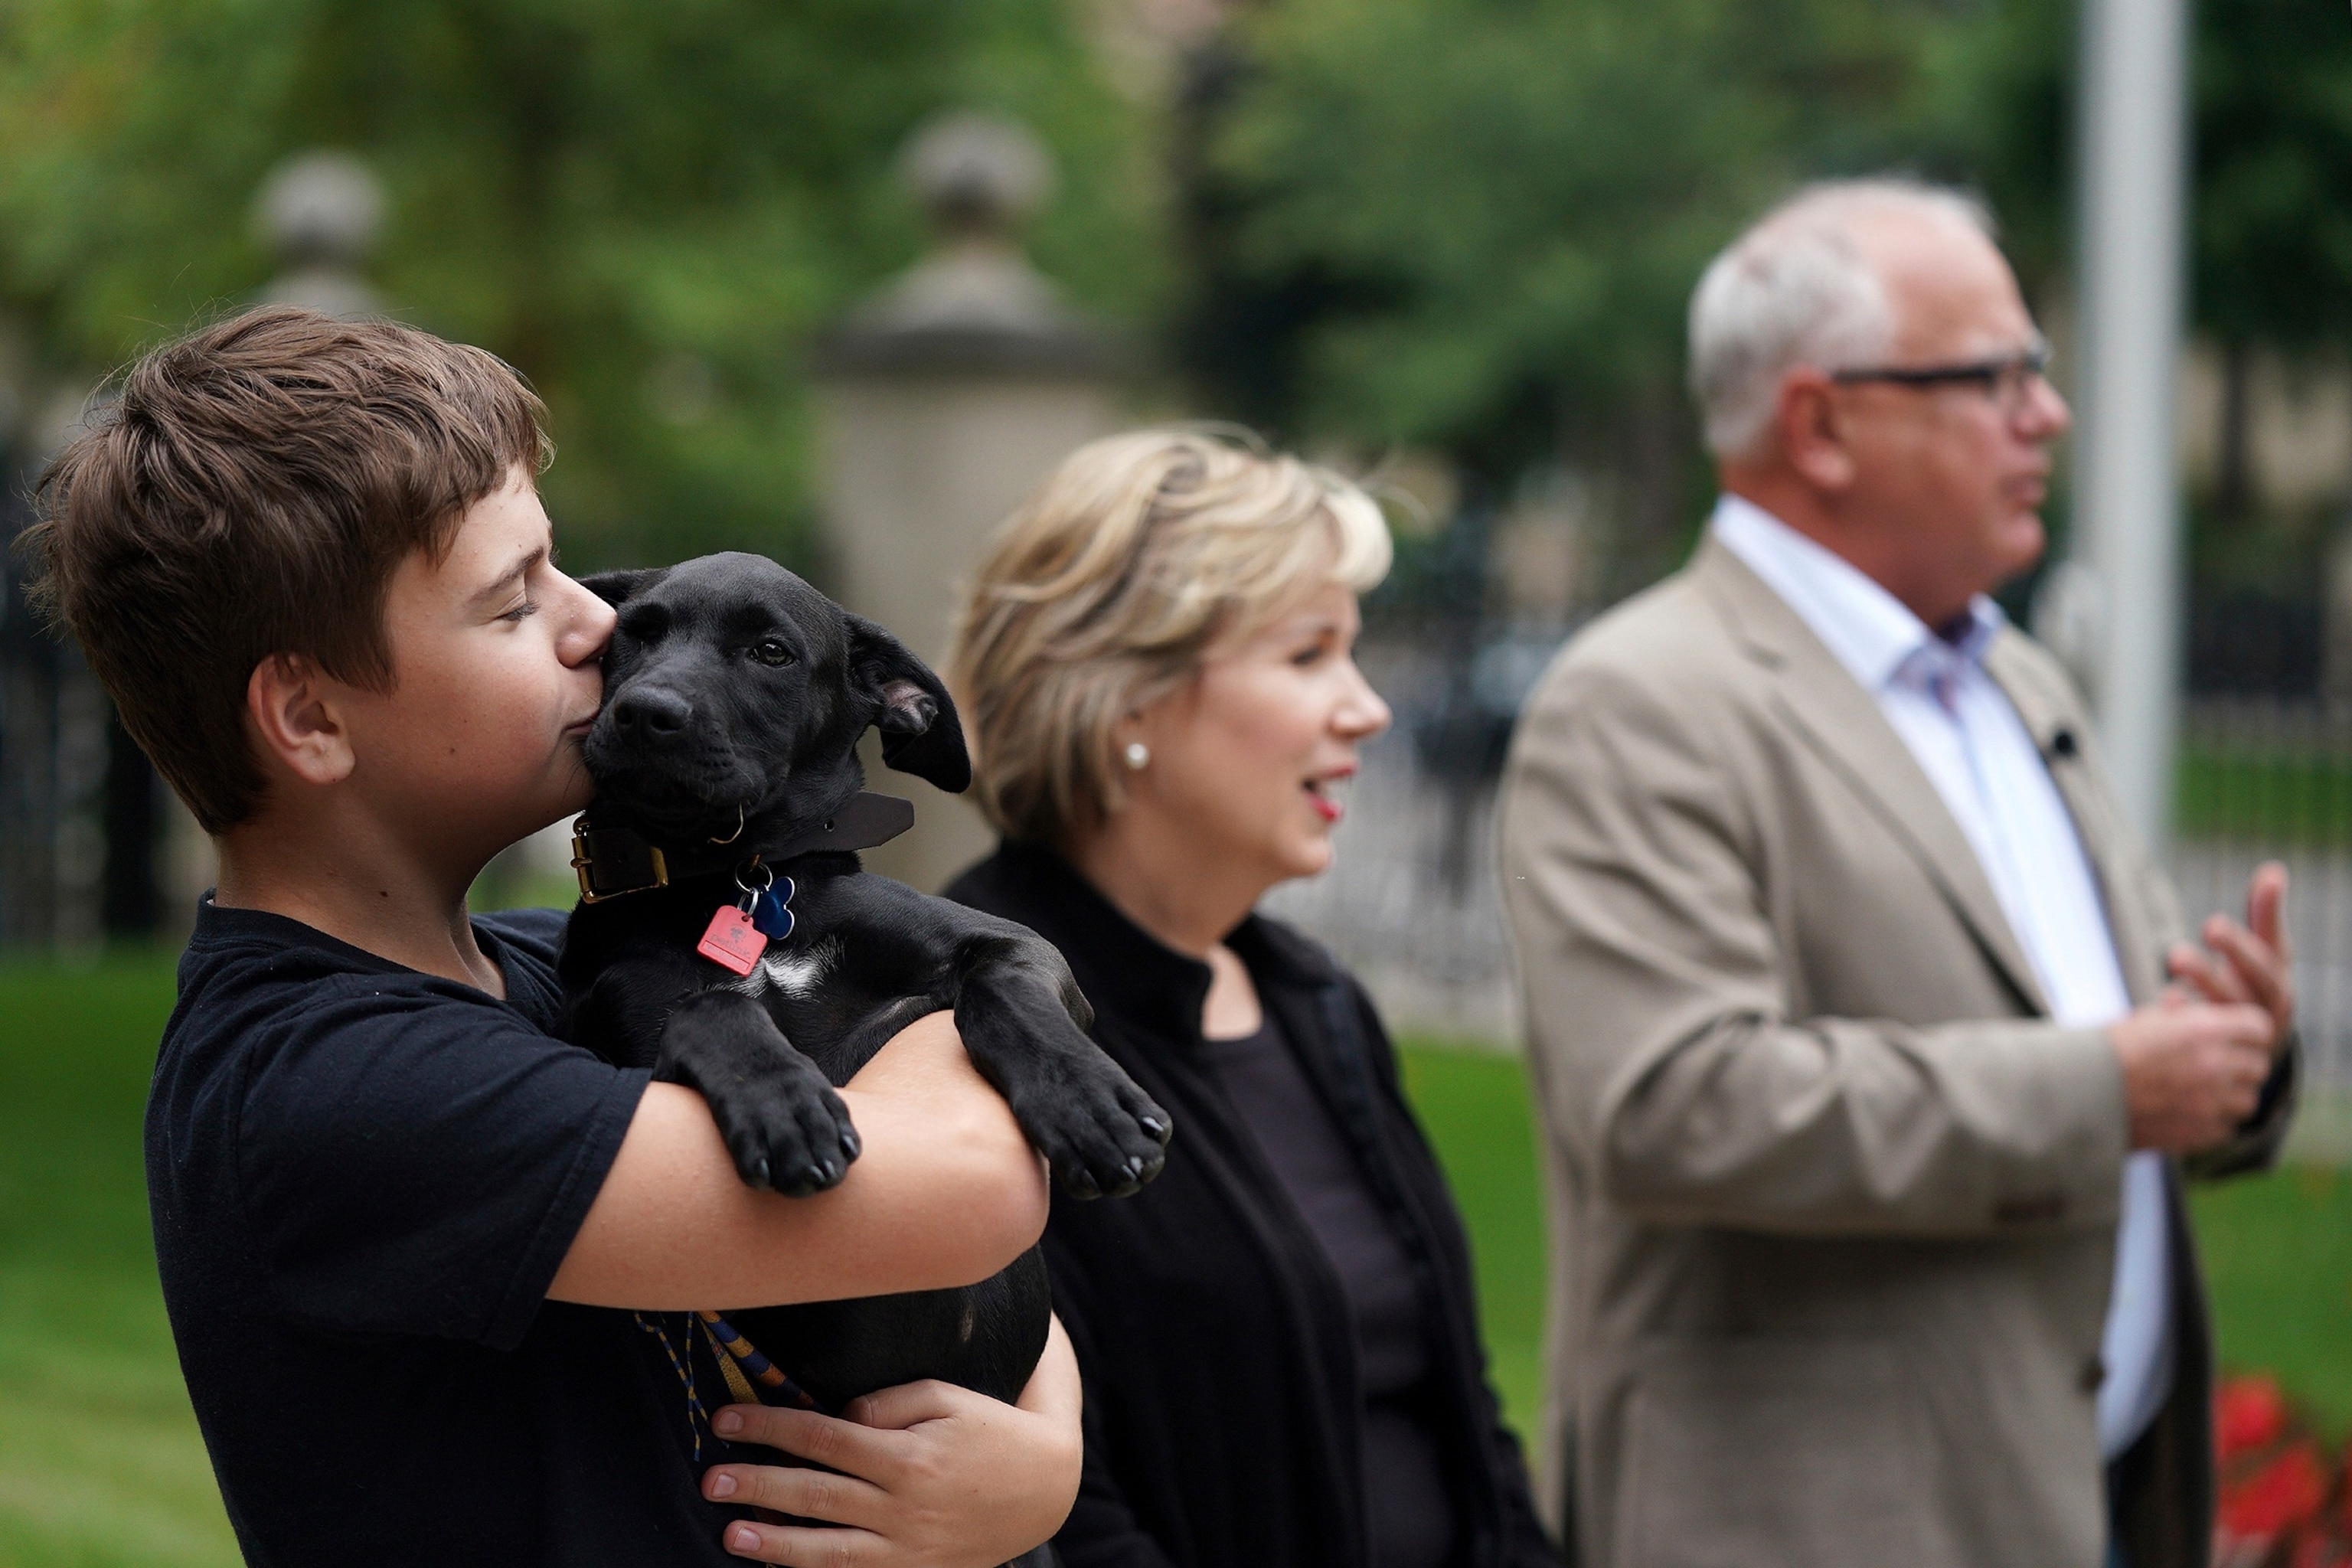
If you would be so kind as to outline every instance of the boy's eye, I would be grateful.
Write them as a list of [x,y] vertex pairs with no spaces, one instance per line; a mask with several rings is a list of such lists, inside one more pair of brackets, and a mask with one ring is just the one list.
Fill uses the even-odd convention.
[[537,612],[539,606],[533,601],[527,600],[501,615],[499,618],[506,622],[518,623]]
[[790,648],[780,639],[770,637],[756,641],[749,650],[752,658],[764,664],[772,666],[783,666],[793,662],[794,656]]

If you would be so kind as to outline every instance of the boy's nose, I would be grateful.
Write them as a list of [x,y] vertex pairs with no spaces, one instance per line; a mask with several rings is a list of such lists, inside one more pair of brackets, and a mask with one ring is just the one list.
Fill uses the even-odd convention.
[[574,610],[557,651],[568,668],[576,668],[601,658],[607,649],[616,625],[617,614],[615,608],[576,582],[558,573],[557,579],[571,600]]
[[614,699],[612,710],[613,721],[623,734],[651,739],[665,739],[681,732],[692,717],[692,706],[680,695],[664,689],[635,688]]

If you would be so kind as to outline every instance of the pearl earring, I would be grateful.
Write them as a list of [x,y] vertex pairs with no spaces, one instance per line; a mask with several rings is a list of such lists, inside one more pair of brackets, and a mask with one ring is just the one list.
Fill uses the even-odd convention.
[[1123,760],[1129,770],[1139,773],[1149,765],[1150,754],[1147,746],[1139,741],[1128,742],[1123,751]]

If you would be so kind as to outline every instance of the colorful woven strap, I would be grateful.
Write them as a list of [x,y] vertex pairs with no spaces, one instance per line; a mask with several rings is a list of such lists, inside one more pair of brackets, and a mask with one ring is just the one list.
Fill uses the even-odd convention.
[[[659,1342],[682,1384],[687,1405],[688,1426],[694,1461],[699,1464],[701,1437],[708,1422],[696,1388],[691,1363],[692,1320],[686,1321],[687,1353],[683,1355],[672,1343],[659,1316],[637,1310],[634,1315],[638,1326]],[[727,1358],[720,1357],[723,1365]]]
[[[818,1409],[817,1402],[755,1348],[740,1331],[714,1310],[703,1310],[697,1313],[718,1347],[725,1352],[719,1359],[721,1372],[740,1402],[788,1405],[803,1409]],[[753,1392],[751,1383],[774,1394],[772,1398]]]

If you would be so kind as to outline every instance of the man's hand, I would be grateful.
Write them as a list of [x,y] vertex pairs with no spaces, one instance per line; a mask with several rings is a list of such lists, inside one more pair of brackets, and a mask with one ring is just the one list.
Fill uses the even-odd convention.
[[2245,925],[2215,914],[2205,922],[2201,933],[2209,952],[2184,942],[2168,954],[2168,966],[2176,983],[2210,1001],[2221,1004],[2252,1004],[2264,1009],[2273,1021],[2269,1047],[2274,1053],[2292,1031],[2294,1012],[2290,949],[2284,920],[2288,877],[2285,866],[2273,860],[2257,868],[2249,883]]
[[851,1403],[845,1420],[782,1408],[731,1405],[713,1415],[713,1430],[732,1441],[762,1443],[839,1471],[740,1464],[714,1467],[704,1477],[705,1498],[830,1521],[837,1529],[740,1522],[726,1526],[724,1546],[739,1557],[805,1568],[995,1568],[1047,1540],[1066,1517],[1076,1494],[1083,1456],[1080,1381],[1068,1338],[1056,1318],[1038,1368],[1015,1406],[936,1380],[889,1389]]
[[2231,1137],[2252,1111],[2271,1066],[2274,1023],[2271,1014],[2254,1005],[2192,1001],[2175,992],[2158,1004],[2136,1010],[2107,1031],[2122,1065],[2131,1147],[2186,1155],[2218,1144]]

